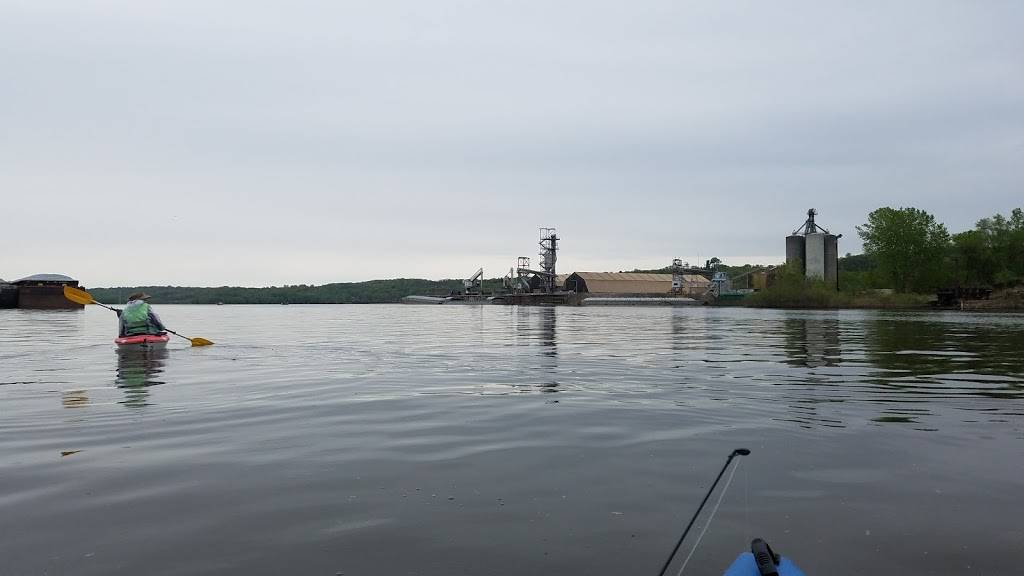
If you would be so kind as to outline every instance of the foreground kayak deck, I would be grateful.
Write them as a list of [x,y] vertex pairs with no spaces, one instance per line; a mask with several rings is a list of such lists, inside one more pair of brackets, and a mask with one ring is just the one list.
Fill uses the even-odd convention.
[[114,342],[119,349],[149,349],[165,347],[170,338],[167,334],[161,335],[147,335],[141,335],[129,336],[116,338]]
[[[751,552],[744,552],[738,556],[734,562],[724,572],[723,576],[761,576],[762,572],[759,569],[754,556]],[[783,556],[774,568],[779,576],[805,576],[803,571],[787,558]]]

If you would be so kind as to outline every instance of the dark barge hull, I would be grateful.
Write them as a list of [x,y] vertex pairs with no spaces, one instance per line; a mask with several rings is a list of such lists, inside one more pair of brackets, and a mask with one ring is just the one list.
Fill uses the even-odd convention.
[[[65,309],[72,310],[85,308],[84,306],[73,302],[65,298],[63,292],[63,284],[24,285],[19,285],[18,307],[24,309]],[[67,285],[78,285],[74,282]]]
[[17,286],[9,284],[0,284],[0,308],[15,308],[18,306],[19,294],[19,290]]

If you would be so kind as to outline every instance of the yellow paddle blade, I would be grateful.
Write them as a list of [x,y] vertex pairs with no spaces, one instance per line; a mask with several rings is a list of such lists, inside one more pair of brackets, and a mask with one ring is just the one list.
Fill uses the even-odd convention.
[[86,305],[96,303],[89,293],[83,290],[66,285],[64,285],[63,290],[65,298],[78,304]]
[[190,338],[192,346],[205,346],[211,345],[215,344],[211,341],[200,337]]

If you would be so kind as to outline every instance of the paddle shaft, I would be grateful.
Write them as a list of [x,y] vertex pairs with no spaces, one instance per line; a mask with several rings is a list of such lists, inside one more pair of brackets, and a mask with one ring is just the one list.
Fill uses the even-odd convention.
[[172,330],[168,329],[165,327],[164,329],[168,332],[175,335],[190,341],[191,343],[193,339],[182,335]]
[[664,576],[676,554],[702,510],[708,500],[714,491],[718,483],[731,463],[734,457],[738,455],[746,456],[751,452],[746,449],[736,449],[730,455],[703,499],[678,541],[659,572],[659,576]]
[[120,312],[120,311],[112,307],[102,304],[94,299],[93,298],[92,303],[104,308],[116,312]]

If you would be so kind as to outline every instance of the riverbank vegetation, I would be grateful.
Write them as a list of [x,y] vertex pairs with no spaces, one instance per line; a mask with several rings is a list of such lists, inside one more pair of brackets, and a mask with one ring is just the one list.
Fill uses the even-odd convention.
[[837,290],[828,286],[821,280],[807,280],[804,276],[799,263],[778,266],[774,270],[774,282],[766,289],[752,294],[743,300],[743,304],[752,307],[781,308],[854,308],[877,309],[898,309],[921,308],[929,306],[932,295],[912,293],[900,293],[890,289],[856,287]]
[[869,214],[867,223],[857,228],[864,245],[864,254],[840,260],[841,277],[840,289],[892,288],[899,292],[928,293],[940,288],[954,286],[987,286],[995,288],[1008,288],[1024,282],[1024,212],[1019,208],[1012,211],[1009,217],[999,214],[979,220],[972,230],[951,234],[927,212],[914,208],[881,208]]

